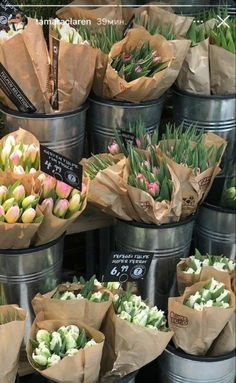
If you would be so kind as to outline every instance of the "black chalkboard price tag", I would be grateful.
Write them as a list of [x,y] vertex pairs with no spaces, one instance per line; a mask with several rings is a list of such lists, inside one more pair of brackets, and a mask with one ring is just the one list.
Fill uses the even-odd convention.
[[127,281],[137,281],[145,278],[149,269],[152,260],[154,255],[153,253],[135,252],[126,253],[122,252],[112,252],[112,253],[109,259],[105,274],[103,279],[105,283],[106,282],[119,281],[117,282],[123,283]]
[[80,190],[82,189],[82,185],[83,167],[79,164],[78,164],[58,153],[54,151],[43,145],[40,145],[40,167],[41,171],[54,177],[58,180],[63,182],[75,188]]
[[136,137],[133,133],[122,130],[120,130],[121,137],[126,149],[129,145],[136,146]]

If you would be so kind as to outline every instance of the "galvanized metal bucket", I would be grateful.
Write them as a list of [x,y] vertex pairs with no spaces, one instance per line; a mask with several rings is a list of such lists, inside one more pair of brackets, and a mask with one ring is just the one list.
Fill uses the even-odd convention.
[[217,134],[225,139],[228,143],[221,167],[222,167],[223,173],[226,172],[229,161],[232,161],[235,154],[236,140],[236,110],[235,105],[236,99],[235,95],[219,96],[214,95],[210,96],[199,95],[180,90],[175,87],[174,90],[173,102],[174,114],[174,120],[179,123],[183,121],[184,127],[188,128],[192,124],[196,125],[197,130],[207,132],[211,132]]
[[80,161],[83,156],[84,148],[86,113],[88,107],[87,103],[76,110],[70,112],[49,114],[28,114],[15,111],[9,109],[0,104],[0,109],[4,115],[4,122],[7,134],[20,128],[27,130],[37,137],[40,143],[61,154],[77,163]]
[[222,254],[230,258],[234,259],[236,252],[236,211],[234,210],[219,207],[208,203],[204,203],[200,208],[198,216],[196,222],[195,232],[195,236],[196,246],[202,254],[208,253],[209,254],[220,255]]
[[166,311],[168,303],[168,297],[176,295],[177,291],[176,286],[176,266],[181,257],[188,257],[192,238],[195,216],[192,216],[186,220],[177,223],[165,224],[158,226],[126,221],[118,220],[115,229],[115,233],[116,249],[128,252],[142,252],[155,253],[150,268],[145,279],[140,281],[137,285],[138,291],[144,299],[148,298],[149,302]]
[[[64,241],[64,235],[59,238],[47,244],[32,248],[19,250],[0,250],[0,282],[1,290],[7,304],[17,304],[28,311],[28,318],[26,326],[26,333],[29,334],[30,329],[34,316],[31,301],[34,296],[38,293],[45,293],[55,288],[61,280],[62,274],[63,248]],[[26,334],[25,342],[28,339]]]
[[90,105],[88,113],[88,133],[89,137],[90,151],[94,153],[99,153],[108,152],[107,148],[111,143],[114,138],[114,128],[122,129],[128,127],[129,123],[135,122],[139,119],[144,121],[147,131],[151,133],[155,130],[159,128],[162,111],[165,98],[165,95],[156,100],[148,101],[137,104],[112,100],[107,100],[94,96],[89,99]]
[[202,357],[194,356],[184,353],[180,349],[176,349],[172,346],[168,346],[161,356],[157,359],[162,375],[161,383],[234,383],[236,375],[235,372],[235,354],[234,352],[218,357]]

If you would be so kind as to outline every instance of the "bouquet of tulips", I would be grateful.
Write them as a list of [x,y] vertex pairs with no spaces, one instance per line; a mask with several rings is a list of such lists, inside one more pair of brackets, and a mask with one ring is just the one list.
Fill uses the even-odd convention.
[[99,329],[104,318],[112,302],[112,296],[111,292],[95,279],[94,275],[90,280],[86,281],[81,277],[78,282],[69,283],[65,283],[58,286],[52,291],[44,295],[38,294],[35,296],[32,303],[36,315],[41,312],[47,313],[51,320],[52,319],[61,319],[76,318],[86,323],[93,328]]
[[225,181],[224,187],[221,198],[221,206],[232,209],[236,209],[236,176],[231,176],[233,177],[228,177]]
[[18,361],[20,350],[21,344],[24,336],[26,320],[26,311],[22,309],[15,305],[0,305],[0,341],[1,345],[0,356],[0,379],[1,383],[8,383],[15,382],[16,377],[18,368]]
[[26,350],[28,359],[32,367],[37,370],[39,374],[51,380],[61,383],[72,383],[76,382],[80,383],[87,382],[94,383],[98,381],[101,360],[104,341],[104,335],[100,332],[80,321],[76,318],[60,319],[52,319],[40,312],[37,316],[32,326],[30,337]]
[[[213,353],[216,354],[216,346],[218,350],[218,355],[222,355],[235,349],[235,329],[231,325],[235,318],[235,296],[231,289],[230,276],[226,273],[220,273],[213,268],[203,268],[199,282],[185,289],[184,294],[180,297],[169,298],[168,309],[168,322],[170,327],[174,332],[173,340],[176,347],[179,347],[187,353],[194,355],[204,355]],[[218,342],[223,336],[225,341],[220,350],[217,347]],[[231,333],[229,337],[225,339],[225,331],[230,329]],[[198,342],[195,341],[197,337]]]
[[0,140],[0,171],[12,170],[15,174],[23,175],[26,173],[34,174],[39,168],[39,143],[37,139],[30,133],[20,128],[19,130],[6,136]]
[[[236,262],[222,255],[218,256],[212,255],[201,255],[199,251],[195,248],[195,254],[188,258],[184,258],[178,263],[176,268],[177,272],[177,280],[179,293],[183,295],[185,288],[191,286],[195,283],[199,282],[201,273],[204,268],[212,268],[212,267],[220,273],[227,273],[230,275],[232,284],[235,274]],[[233,290],[233,284],[232,287]]]
[[[124,131],[132,134],[135,141],[135,145],[137,148],[146,150],[151,145],[157,145],[158,141],[158,130],[156,130],[152,133],[148,132],[143,121],[140,119],[128,124],[128,126],[123,129]],[[108,151],[112,154],[117,154],[121,152],[127,157],[129,153],[128,154],[127,143],[123,139],[120,130],[116,129],[114,131],[114,138],[112,142],[108,147]]]
[[226,141],[220,137],[212,133],[204,134],[198,131],[192,126],[185,131],[182,124],[177,127],[170,124],[166,126],[166,132],[163,136],[157,148],[157,153],[165,158],[179,180],[181,185],[182,196],[183,202],[182,217],[185,217],[195,212],[200,203],[206,198],[214,179],[220,170],[219,166],[226,146]]
[[166,326],[166,320],[163,312],[155,307],[149,307],[146,303],[142,301],[141,297],[133,294],[129,291],[125,292],[121,291],[113,299],[113,304],[110,308],[101,330],[105,336],[105,343],[102,364],[102,373],[105,377],[112,376],[123,376],[135,371],[155,359],[162,353],[174,334]]

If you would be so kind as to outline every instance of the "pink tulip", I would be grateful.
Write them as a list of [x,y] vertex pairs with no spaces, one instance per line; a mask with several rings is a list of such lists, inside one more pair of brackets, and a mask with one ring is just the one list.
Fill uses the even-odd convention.
[[61,199],[56,202],[53,212],[56,217],[60,218],[64,218],[69,206],[69,201],[66,199]]
[[133,56],[132,54],[128,53],[123,53],[123,61],[125,61],[126,62],[131,60]]
[[114,140],[111,145],[108,146],[108,149],[110,153],[114,155],[120,153],[120,148],[117,142]]
[[47,198],[50,193],[51,192],[55,189],[57,181],[56,180],[56,179],[50,176],[49,176],[45,178],[42,184],[43,188],[43,198]]
[[152,54],[153,59],[153,63],[157,64],[158,63],[161,61],[161,57],[157,51],[154,51]]
[[27,208],[29,209],[26,209],[22,215],[22,217],[21,218],[23,223],[32,223],[34,220],[36,216],[36,212],[35,209],[31,208]]
[[25,189],[23,185],[20,185],[16,187],[13,192],[12,195],[14,198],[16,202],[21,202],[25,197]]
[[158,174],[160,173],[160,168],[158,167],[153,167],[152,170],[153,174],[157,175]]
[[51,213],[52,211],[54,206],[54,202],[52,198],[47,198],[43,200],[41,204],[41,206],[47,208]]
[[140,172],[137,176],[137,180],[138,179],[142,181],[146,182],[146,180],[145,176],[141,173]]
[[13,206],[9,209],[5,215],[5,218],[6,222],[12,224],[17,222],[20,216],[20,210],[18,205],[14,205],[16,206]]
[[8,190],[6,186],[2,185],[1,187],[0,185],[0,204],[4,202],[7,196]]
[[152,182],[154,183],[150,183],[147,185],[147,189],[150,194],[154,197],[155,197],[159,190],[159,186],[158,182]]
[[59,181],[57,181],[56,188],[56,193],[59,198],[64,199],[68,198],[72,190],[72,187],[63,182]]
[[144,164],[147,168],[148,169],[150,170],[151,169],[151,165],[149,161],[147,160],[143,162],[145,163]]
[[138,138],[136,138],[136,144],[139,149],[141,146],[141,140]]
[[10,155],[10,159],[13,164],[13,165],[17,166],[19,163],[22,156],[22,152],[20,150],[16,150]]
[[142,67],[139,65],[138,64],[135,68],[135,72],[138,73],[142,72]]

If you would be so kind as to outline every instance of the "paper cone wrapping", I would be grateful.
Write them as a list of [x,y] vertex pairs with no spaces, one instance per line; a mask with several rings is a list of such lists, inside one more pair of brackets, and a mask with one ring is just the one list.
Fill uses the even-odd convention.
[[[36,233],[39,229],[42,223],[16,223],[12,224],[4,222],[0,222],[0,249],[24,249],[29,247],[35,244],[35,237]],[[26,191],[26,195],[35,194],[36,184],[32,176],[33,175],[16,175],[10,171],[5,172],[0,172],[0,185],[10,186],[14,184],[18,180],[20,180]],[[36,209],[37,217],[42,215],[41,211],[37,207]]]
[[[28,23],[24,30],[0,45],[0,61],[27,97],[36,108],[38,113],[46,113],[51,112],[51,108],[48,97],[49,69],[49,55],[43,33],[42,26],[33,19],[28,18]],[[3,104],[12,109],[16,110],[16,107],[1,90],[0,94],[3,99]]]
[[105,336],[105,340],[104,351],[102,361],[102,375],[107,376],[124,376],[139,369],[158,357],[163,352],[173,335],[172,331],[165,332],[157,330],[153,330],[145,327],[134,324],[119,318],[115,313],[113,306],[111,306],[101,329]]
[[[42,312],[47,313],[47,319],[63,319],[74,318],[79,320],[94,328],[99,330],[102,322],[112,302],[112,295],[109,290],[102,290],[108,292],[109,292],[110,297],[108,301],[99,303],[93,302],[86,299],[62,301],[64,300],[54,299],[52,298],[56,292],[62,293],[66,291],[72,291],[78,294],[83,286],[79,284],[73,283],[72,284],[66,283],[67,284],[62,284],[52,291],[48,293],[43,295],[37,294],[32,301],[32,304],[35,314]],[[101,293],[103,291],[100,289]]]
[[0,316],[10,314],[17,314],[19,319],[13,321],[6,324],[0,325],[0,342],[1,346],[0,355],[0,383],[11,383],[15,382],[16,377],[18,368],[18,362],[20,349],[22,341],[24,337],[25,330],[26,316],[26,311],[14,305],[6,305],[4,306],[0,306]]
[[[171,67],[173,59],[173,47],[163,36],[159,35],[151,36],[144,28],[140,27],[129,31],[126,37],[118,43],[114,44],[109,55],[107,68],[104,80],[105,87],[104,92],[104,97],[110,99],[114,98],[118,100],[138,103],[146,100],[157,99],[169,88],[168,69]],[[145,41],[149,41],[152,49],[157,51],[161,56],[163,61],[168,61],[168,67],[150,77],[144,77],[128,82],[121,78],[119,75],[111,65],[113,58],[119,55],[123,52],[128,51],[141,46]]]
[[97,49],[97,53],[95,69],[93,85],[92,89],[96,95],[103,97],[105,91],[104,88],[105,87],[104,80],[107,67],[108,63],[108,54],[103,53],[100,49]]
[[190,287],[201,280],[201,274],[203,269],[205,269],[204,273],[213,268],[216,276],[216,279],[221,278],[221,273],[225,274],[226,273],[230,275],[231,283],[231,288],[233,292],[233,285],[232,287],[234,276],[235,278],[235,270],[228,272],[229,273],[216,270],[213,266],[204,266],[199,274],[193,273],[195,274],[189,274],[182,271],[187,267],[190,267],[191,260],[188,258],[182,258],[180,262],[178,263],[176,267],[177,281],[179,294],[182,295],[184,292],[185,288]]
[[234,95],[236,87],[236,55],[228,51],[221,47],[210,45],[209,49],[210,51],[210,76],[211,90],[212,94],[221,95]]
[[195,94],[210,95],[211,93],[210,71],[209,64],[209,39],[205,39],[205,40],[199,43],[194,47],[190,47],[184,61],[178,77],[176,83],[179,88],[185,91],[190,92]]
[[104,335],[100,332],[80,321],[76,319],[45,320],[45,315],[41,312],[36,318],[31,328],[30,339],[35,339],[37,331],[40,329],[44,329],[50,332],[58,330],[62,326],[72,325],[77,325],[80,329],[84,329],[88,335],[98,343],[97,345],[86,349],[80,349],[78,353],[71,357],[65,357],[56,365],[43,370],[39,370],[34,367],[32,357],[33,349],[29,340],[26,350],[28,359],[33,368],[38,371],[41,375],[58,383],[97,383],[98,381],[100,366],[104,341]]
[[[209,270],[203,270],[201,274],[201,281],[188,288],[185,289],[184,294],[180,297],[169,298],[168,307],[168,320],[170,328],[174,331],[174,335],[173,339],[175,346],[180,348],[187,353],[193,355],[206,355],[211,346],[231,319],[235,311],[235,296],[231,289],[229,275],[222,273],[218,274],[214,268],[207,269]],[[191,295],[195,294],[197,291],[208,283],[212,277],[225,284],[227,289],[231,291],[231,307],[226,309],[214,307],[210,308],[204,308],[201,312],[188,307],[183,304],[184,300]],[[221,355],[224,355],[228,349],[228,341],[231,345],[231,340],[227,339],[221,349]]]
[[236,348],[236,339],[235,335],[236,321],[236,315],[234,311],[229,321],[224,328],[217,338],[213,343],[207,355],[210,356],[219,356],[223,355],[222,350],[224,351],[224,354],[229,353],[235,350]]
[[39,209],[44,216],[44,219],[37,232],[35,242],[36,246],[42,245],[52,241],[60,237],[64,233],[65,233],[69,226],[74,222],[75,222],[85,209],[87,205],[87,200],[89,185],[89,181],[86,177],[82,180],[86,187],[86,195],[82,205],[80,211],[76,212],[73,216],[67,219],[58,218],[51,212],[48,206],[45,207],[39,206]]
[[[167,162],[177,178],[181,186],[182,198],[182,209],[181,218],[184,218],[196,212],[199,205],[204,201],[207,196],[209,192],[213,182],[216,176],[221,170],[219,166],[227,144],[224,139],[212,133],[207,133],[205,136],[205,145],[208,147],[214,145],[219,148],[223,143],[224,147],[221,157],[217,164],[213,167],[209,168],[203,172],[195,176],[194,170],[183,165],[177,163],[168,157],[163,153],[159,147],[157,147],[157,154],[166,158]],[[174,142],[174,140],[168,140],[168,143]],[[195,145],[194,141],[191,145]]]
[[57,34],[50,29],[50,50],[51,60],[53,64],[53,39],[57,40],[59,45],[58,66],[58,82],[57,89],[54,89],[54,93],[58,92],[59,112],[71,111],[82,105],[88,97],[93,83],[95,67],[96,64],[97,50],[93,48],[88,44],[74,44],[65,42],[59,40]]

